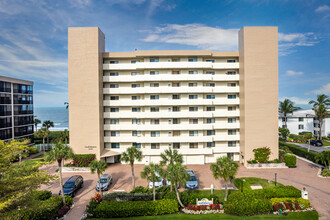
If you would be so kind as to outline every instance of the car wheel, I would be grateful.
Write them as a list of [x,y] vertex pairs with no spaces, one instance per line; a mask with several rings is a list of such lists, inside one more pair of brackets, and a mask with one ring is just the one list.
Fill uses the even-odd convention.
[[75,190],[72,194],[71,198],[72,196],[72,198],[75,197]]
[[80,188],[83,188],[84,184],[83,182],[80,186]]

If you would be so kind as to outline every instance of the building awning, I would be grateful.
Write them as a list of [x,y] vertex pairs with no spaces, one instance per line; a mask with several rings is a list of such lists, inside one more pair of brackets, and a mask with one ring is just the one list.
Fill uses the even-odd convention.
[[122,154],[119,152],[114,151],[110,150],[104,149],[102,153],[101,154],[101,158],[113,156],[120,155]]

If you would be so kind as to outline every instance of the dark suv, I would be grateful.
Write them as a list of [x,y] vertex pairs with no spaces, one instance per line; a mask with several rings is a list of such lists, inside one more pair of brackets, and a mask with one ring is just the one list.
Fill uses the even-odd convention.
[[[310,140],[310,145],[317,146],[321,146],[319,147],[323,146],[323,142],[320,140]],[[307,140],[307,145],[309,143]]]
[[[83,187],[83,177],[79,175],[74,175],[68,180],[66,182],[63,186],[64,195],[68,195],[72,197],[74,197],[76,192],[78,189]],[[61,195],[61,191],[60,189],[59,195]]]

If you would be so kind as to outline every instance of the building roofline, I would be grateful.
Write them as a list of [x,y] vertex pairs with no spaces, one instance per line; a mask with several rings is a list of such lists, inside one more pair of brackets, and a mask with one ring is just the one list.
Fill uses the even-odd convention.
[[3,76],[0,75],[0,81],[4,81],[8,82],[21,84],[32,85],[35,83],[32,81],[25,80],[14,78]]

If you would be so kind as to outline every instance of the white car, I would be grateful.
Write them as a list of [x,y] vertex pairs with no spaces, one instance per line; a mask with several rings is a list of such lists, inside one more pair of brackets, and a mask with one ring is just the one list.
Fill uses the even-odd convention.
[[[164,185],[164,180],[157,172],[156,175],[157,176],[159,177],[159,181],[156,181],[155,184],[155,188],[156,188],[160,187]],[[153,182],[149,182],[149,188],[153,188]],[[170,181],[166,180],[166,185],[170,185]]]

